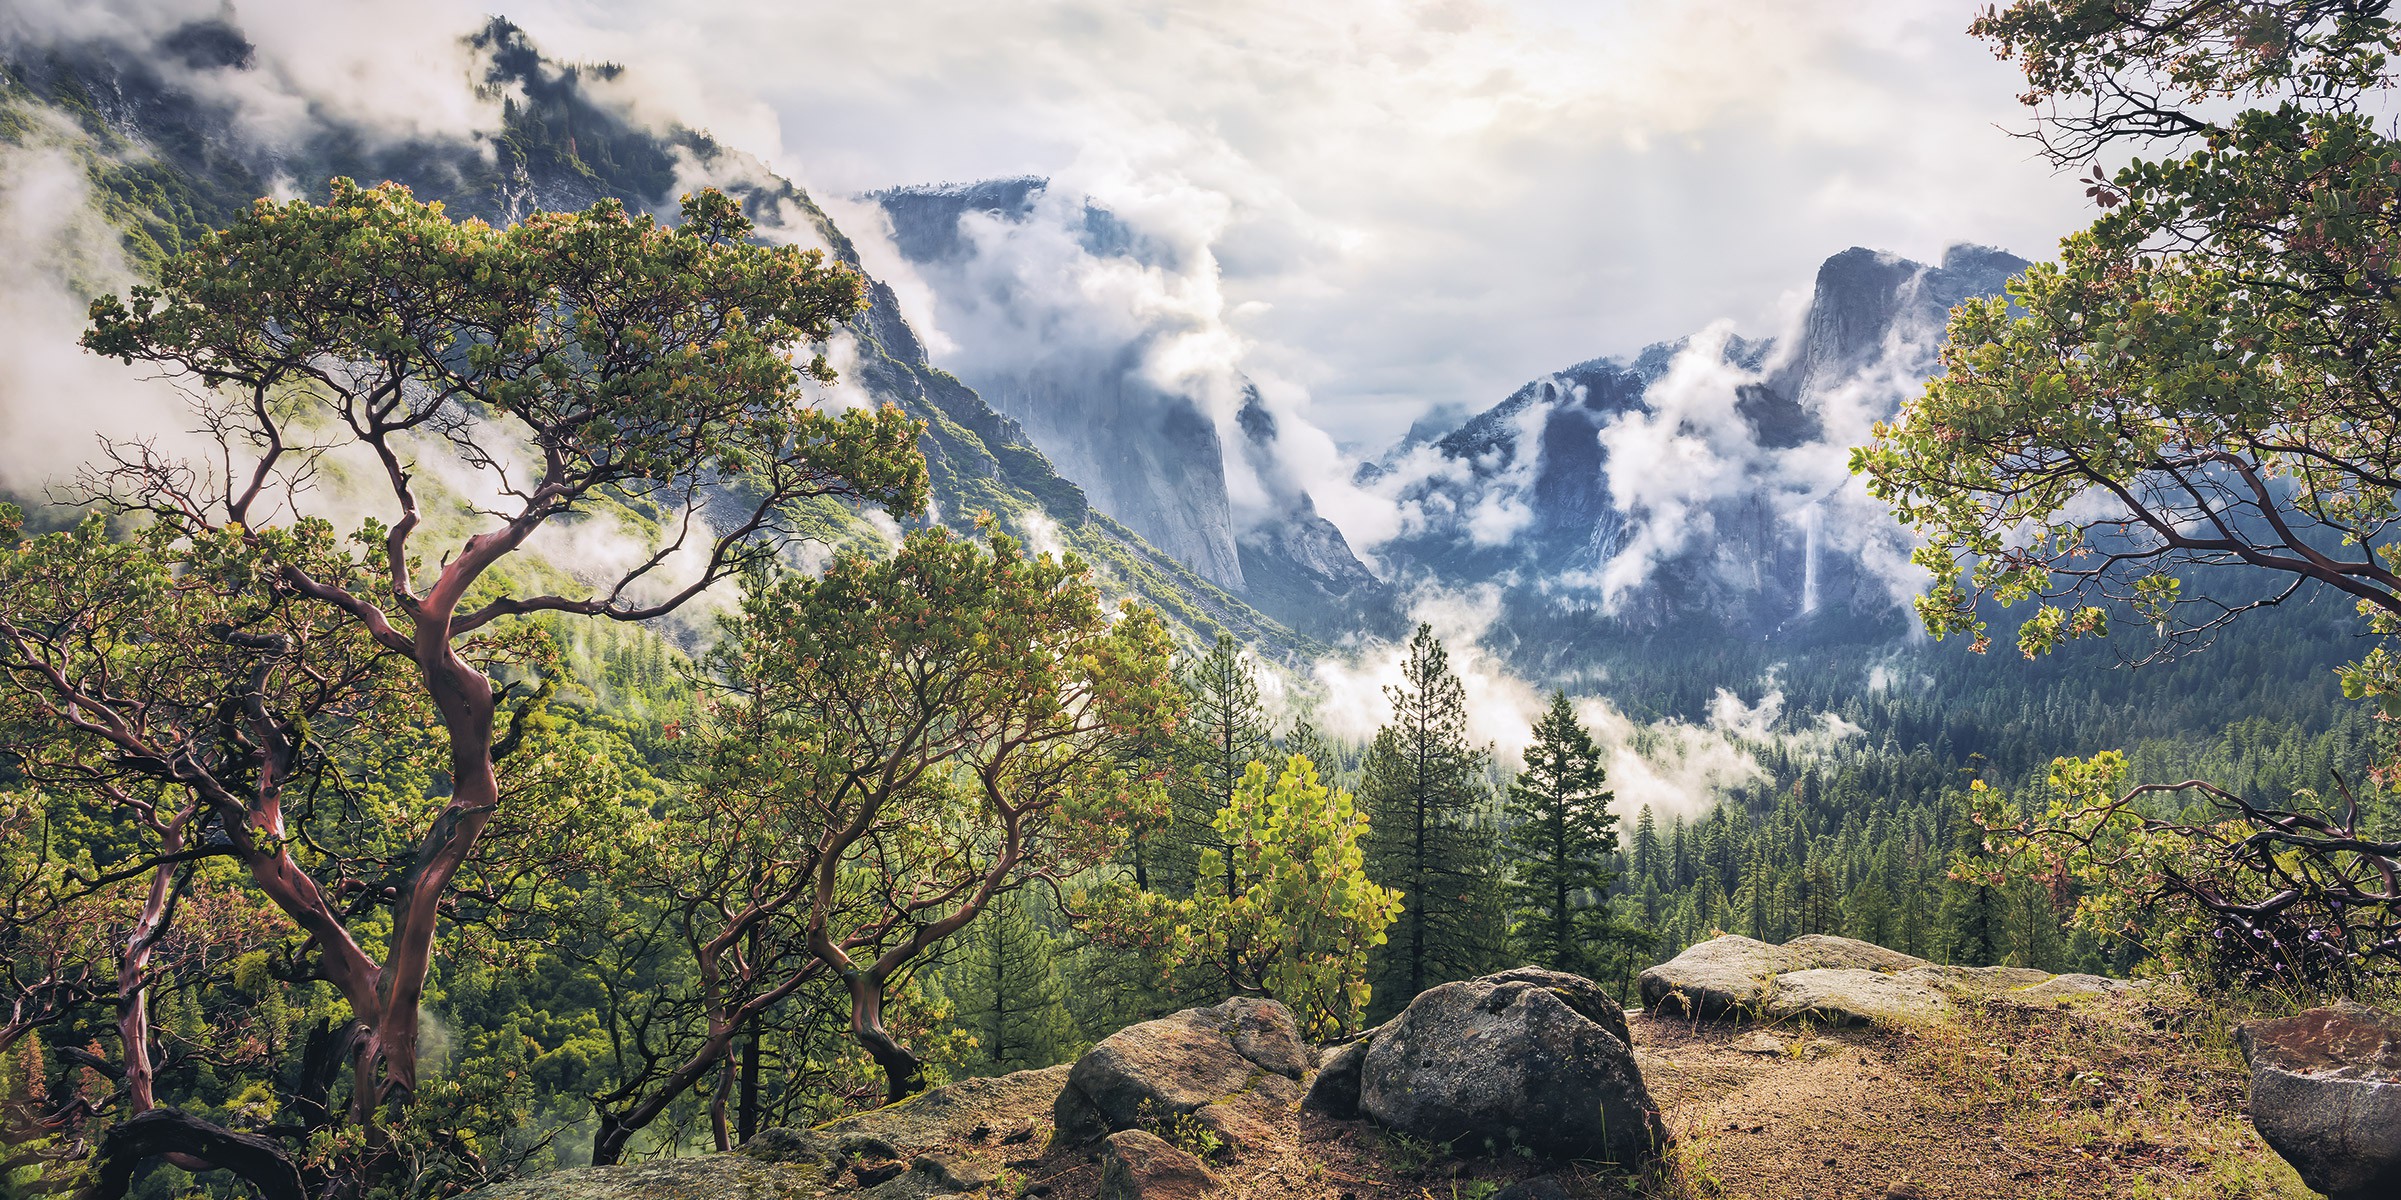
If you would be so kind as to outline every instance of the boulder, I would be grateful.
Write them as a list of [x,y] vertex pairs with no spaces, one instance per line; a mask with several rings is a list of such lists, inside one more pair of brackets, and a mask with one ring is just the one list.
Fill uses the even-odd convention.
[[1841,936],[1812,934],[1795,937],[1781,947],[1801,965],[1789,969],[1859,969],[1883,972],[1897,972],[1930,965],[1929,961],[1862,940]]
[[1589,1016],[1561,994],[1616,1008],[1598,987],[1577,979],[1572,987],[1531,980],[1518,971],[1428,989],[1374,1036],[1361,1066],[1360,1109],[1386,1127],[1470,1153],[1521,1150],[1548,1158],[1593,1160],[1633,1167],[1649,1161],[1665,1143],[1665,1132],[1626,1040],[1612,1029],[1624,1029],[1622,1012],[1612,1021]]
[[1128,1129],[1109,1134],[1102,1158],[1102,1169],[1098,1192],[1098,1200],[1196,1200],[1215,1186],[1215,1179],[1198,1159],[1148,1131]]
[[1318,1073],[1312,1081],[1304,1101],[1305,1106],[1340,1120],[1354,1120],[1361,1116],[1359,1106],[1362,1071],[1371,1042],[1363,1038],[1328,1050]]
[[1831,1024],[1905,1025],[1941,1019],[1952,1011],[1951,1001],[1927,979],[1911,977],[1915,972],[1887,975],[1861,968],[1799,970],[1773,976],[1758,1009],[1767,1016],[1779,1019],[1807,1018]]
[[1645,1006],[1655,1013],[1701,1017],[1756,1009],[1771,978],[1794,968],[1794,957],[1778,946],[1737,935],[1722,935],[1689,947],[1667,963],[1648,968],[1639,976],[1638,989]]
[[2305,1184],[2338,1200],[2401,1196],[2401,1016],[2351,1004],[2340,1004],[2279,1019],[2245,1024],[2237,1029],[2237,1039],[2253,1072],[2249,1113],[2262,1138],[2294,1167]]
[[1280,1143],[1296,1143],[1298,1135],[1296,1116],[1304,1095],[1299,1084],[1280,1074],[1263,1074],[1248,1089],[1199,1108],[1187,1118],[1190,1126],[1215,1143],[1211,1151],[1213,1158],[1230,1159]]
[[1219,1102],[1248,1097],[1251,1115],[1263,1117],[1276,1105],[1299,1100],[1299,1088],[1260,1087],[1272,1075],[1296,1086],[1316,1059],[1313,1051],[1301,1040],[1293,1016],[1279,1003],[1239,996],[1214,1007],[1188,1010],[1123,1029],[1103,1040],[1073,1065],[1053,1107],[1058,1136],[1073,1142],[1091,1142],[1116,1131],[1156,1127]]
[[1483,977],[1482,981],[1494,984],[1528,984],[1548,990],[1577,1012],[1600,1025],[1626,1044],[1631,1045],[1632,1039],[1624,1012],[1617,1002],[1595,982],[1583,977],[1538,967],[1529,966],[1510,969]]

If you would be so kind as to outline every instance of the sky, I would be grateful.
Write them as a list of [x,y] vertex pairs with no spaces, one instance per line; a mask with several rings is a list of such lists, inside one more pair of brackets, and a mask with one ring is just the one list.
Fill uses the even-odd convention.
[[1324,0],[1320,3],[896,2],[873,5],[706,0],[674,5],[546,0],[507,11],[555,54],[631,65],[648,102],[758,152],[821,195],[837,197],[892,185],[1034,173],[1060,179],[1115,207],[1160,210],[1212,250],[1225,323],[1241,340],[1249,374],[1304,401],[1309,418],[1353,451],[1384,443],[1437,404],[1481,409],[1539,374],[1730,320],[1747,332],[1771,333],[1799,307],[1817,263],[1852,244],[1928,259],[1965,240],[2045,258],[2062,234],[2089,219],[2080,190],[2031,156],[2014,71],[1965,34],[1974,0]]
[[[1485,408],[1531,377],[1729,320],[1746,334],[1772,333],[1799,310],[1817,262],[1855,244],[1926,260],[1965,240],[2045,258],[2060,235],[2088,219],[2080,189],[2030,155],[2016,74],[1963,32],[1981,0],[1221,0],[884,0],[873,5],[819,0],[417,0],[230,0],[276,83],[260,83],[262,123],[304,101],[415,131],[489,123],[455,84],[465,64],[455,38],[495,11],[519,23],[553,57],[627,65],[625,98],[650,117],[700,126],[762,157],[830,203],[881,187],[1039,173],[1199,247],[1210,323],[1242,371],[1353,454],[1374,452],[1431,407]],[[0,11],[0,24],[167,28],[229,0],[101,0]]]

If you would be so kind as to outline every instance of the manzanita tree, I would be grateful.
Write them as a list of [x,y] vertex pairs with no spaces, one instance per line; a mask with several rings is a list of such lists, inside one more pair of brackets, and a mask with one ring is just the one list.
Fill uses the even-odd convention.
[[[2084,185],[2102,213],[1999,297],[1955,309],[1941,375],[1853,456],[1872,491],[1927,539],[1914,557],[1935,576],[1918,608],[1929,631],[1987,641],[1986,616],[1998,607],[2033,604],[2015,639],[2029,658],[2130,615],[2153,641],[2138,657],[2178,650],[2314,586],[2350,599],[2375,643],[2342,673],[2344,690],[2401,715],[2401,661],[2385,644],[2401,627],[2401,406],[2401,143],[2373,111],[2391,99],[2397,30],[2387,0],[2020,0],[1985,13],[1973,30],[2023,67],[2039,119],[2031,136],[2057,166],[2092,166]],[[2215,941],[2232,932],[2261,976],[2292,970],[2335,984],[2394,952],[2393,844],[2378,839],[2349,801],[2314,812],[2267,806],[2199,781],[2125,788],[2113,759],[2062,763],[2049,794],[2019,811],[1988,813],[2004,842],[2069,895],[2078,879],[2131,904],[2186,914]],[[2126,934],[2121,911],[2099,925]],[[2098,159],[2131,154],[2114,172]]]
[[[679,1061],[605,1101],[597,1160],[613,1161],[630,1137],[697,1081],[730,1069],[736,1036],[812,979],[836,979],[847,994],[850,1035],[884,1072],[890,1101],[923,1087],[923,1061],[889,1029],[884,1009],[897,980],[1010,889],[1065,878],[1117,854],[1130,815],[1162,804],[1157,781],[1131,777],[1121,766],[1128,746],[1179,717],[1167,635],[1157,613],[1137,605],[1106,611],[1085,567],[1073,557],[1027,556],[1004,534],[981,546],[938,528],[912,533],[888,560],[857,550],[838,555],[821,576],[759,574],[706,664],[715,704],[703,731],[691,806],[681,811],[706,877],[726,881],[714,894],[680,893],[702,984],[706,1031]],[[675,891],[684,872],[669,855],[647,887]]]
[[[914,425],[895,410],[830,414],[808,405],[802,380],[830,377],[822,356],[796,362],[793,348],[823,340],[862,304],[862,280],[813,251],[757,246],[736,202],[711,191],[688,197],[674,226],[604,203],[584,212],[543,214],[506,229],[453,220],[393,184],[367,190],[337,179],[325,204],[261,202],[233,226],[165,265],[159,283],[94,303],[88,348],[186,382],[208,452],[189,462],[149,442],[111,446],[80,498],[145,531],[122,546],[88,532],[24,542],[0,561],[0,674],[9,696],[12,742],[36,783],[105,788],[197,806],[178,836],[192,849],[151,848],[158,864],[189,853],[226,854],[305,937],[310,970],[336,988],[357,1025],[351,1051],[350,1123],[368,1129],[419,1085],[419,1016],[439,925],[455,904],[454,885],[512,795],[500,769],[506,677],[540,661],[539,617],[643,621],[669,613],[798,537],[795,506],[824,497],[919,511],[927,485]],[[389,874],[364,878],[295,830],[294,805],[328,802],[314,787],[380,728],[404,747],[413,724],[431,755],[426,803],[403,807]],[[587,589],[525,586],[563,573],[509,567],[544,527],[624,519],[659,532]],[[111,572],[124,600],[76,608],[50,593],[54,580]]]

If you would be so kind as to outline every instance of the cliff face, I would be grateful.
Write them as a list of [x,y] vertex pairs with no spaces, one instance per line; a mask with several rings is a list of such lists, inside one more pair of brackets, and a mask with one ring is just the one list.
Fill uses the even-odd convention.
[[[962,227],[964,218],[979,217],[1001,235],[1031,220],[1047,185],[1040,179],[1018,178],[958,186],[895,189],[874,194],[891,223],[895,244],[936,292],[940,325],[961,346],[954,369],[994,407],[1019,422],[1036,445],[1100,505],[1159,548],[1222,587],[1241,589],[1243,582],[1218,427],[1197,396],[1156,383],[1147,369],[1152,345],[1174,330],[1086,328],[1038,288],[1060,282],[1052,271],[991,269],[981,260],[984,241]],[[1085,205],[1079,223],[1066,229],[1074,245],[1029,247],[1028,252],[1142,260],[1156,256],[1106,211]]]
[[2002,251],[1960,245],[1931,266],[1856,247],[1822,265],[1806,315],[1789,341],[1754,340],[1713,332],[1651,347],[1630,359],[1592,359],[1535,381],[1441,437],[1412,437],[1360,470],[1359,482],[1396,500],[1407,518],[1404,533],[1377,551],[1399,570],[1450,582],[1500,581],[1536,591],[1564,605],[1598,607],[1639,628],[1704,614],[1740,631],[1762,633],[1822,611],[1878,611],[1893,604],[1904,550],[1899,532],[1846,474],[1845,452],[1934,370],[1948,309],[1968,297],[1995,294],[2026,262]]
[[[61,46],[0,46],[0,105],[77,125],[99,150],[87,158],[97,197],[142,264],[227,221],[278,181],[318,195],[330,175],[398,181],[460,215],[504,223],[530,212],[618,199],[634,211],[672,214],[681,191],[713,185],[740,199],[765,236],[820,246],[854,268],[861,263],[852,241],[804,191],[749,156],[686,127],[655,128],[632,121],[595,86],[617,70],[560,64],[543,56],[513,25],[496,19],[472,36],[481,88],[503,98],[495,128],[474,138],[390,143],[321,114],[270,144],[245,134],[233,111],[173,82],[142,49],[100,42]],[[1310,644],[1117,519],[1053,464],[1023,427],[957,378],[934,367],[888,285],[871,279],[871,307],[849,325],[845,380],[873,403],[893,403],[924,422],[936,520],[970,531],[977,513],[989,510],[1020,535],[1050,536],[1092,561],[1109,585],[1149,600],[1200,637],[1222,627],[1276,655],[1305,652]],[[192,45],[190,71],[252,71],[248,44],[231,20],[213,20],[168,40]],[[1229,531],[1212,569],[1239,576]]]
[[[882,191],[873,195],[890,222],[894,244],[933,291],[941,329],[957,348],[944,362],[1009,418],[1102,508],[1199,575],[1238,594],[1286,624],[1329,638],[1365,626],[1387,633],[1396,620],[1390,589],[1360,562],[1343,537],[1275,462],[1276,421],[1252,386],[1231,369],[1181,373],[1166,368],[1179,337],[1207,334],[1206,318],[1158,292],[1190,265],[1188,252],[1144,233],[1090,202],[1052,194],[1047,180],[1031,177]],[[1230,496],[1229,465],[1244,467],[1265,497],[1260,511],[1237,514]],[[1086,303],[1084,295],[1131,293],[1147,310]]]

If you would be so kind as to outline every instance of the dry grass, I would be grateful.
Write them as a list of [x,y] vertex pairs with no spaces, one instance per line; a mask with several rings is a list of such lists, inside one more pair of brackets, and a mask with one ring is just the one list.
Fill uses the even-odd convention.
[[2038,1165],[2021,1194],[2030,1198],[2106,1195],[2151,1200],[2241,1200],[2313,1196],[2286,1164],[2260,1140],[2244,1113],[2249,1076],[2227,1033],[2243,1014],[2179,999],[2175,1002],[2116,1000],[2063,1009],[2031,1011],[1997,1005],[1953,1023],[1904,1034],[1899,1066],[1920,1084],[1927,1111],[1951,1125],[1971,1127],[2003,1153]]

